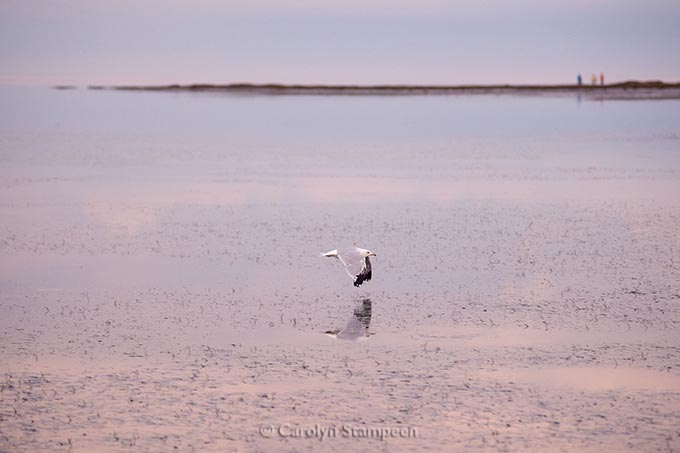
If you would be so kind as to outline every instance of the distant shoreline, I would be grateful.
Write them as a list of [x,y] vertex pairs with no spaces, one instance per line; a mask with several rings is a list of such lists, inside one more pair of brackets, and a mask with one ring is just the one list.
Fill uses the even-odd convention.
[[[590,97],[609,99],[680,99],[680,83],[670,83],[658,81],[629,81],[603,85],[578,85],[574,84],[544,85],[373,85],[276,84],[253,84],[249,83],[219,84],[124,85],[112,86],[91,85],[87,89],[96,90],[149,91],[180,92],[214,92],[275,95],[399,95],[505,94],[528,95],[571,93],[586,95]],[[74,87],[68,86],[59,86],[55,89],[69,89]]]

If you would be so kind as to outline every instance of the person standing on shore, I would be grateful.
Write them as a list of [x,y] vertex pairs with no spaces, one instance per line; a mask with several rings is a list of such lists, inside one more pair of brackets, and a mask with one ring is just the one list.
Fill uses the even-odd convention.
[[578,86],[581,86],[582,84],[582,77],[580,73],[577,76],[577,82]]
[[604,86],[604,75],[601,71],[600,76],[600,85]]
[[591,79],[591,83],[592,85],[596,85],[597,81],[597,77],[594,72],[593,74],[592,72]]

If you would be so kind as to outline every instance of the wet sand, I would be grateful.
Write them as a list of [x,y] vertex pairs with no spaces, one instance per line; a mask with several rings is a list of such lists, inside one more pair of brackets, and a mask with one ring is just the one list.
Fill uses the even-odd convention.
[[[0,150],[0,365],[0,451],[411,451],[425,448],[435,451],[677,451],[680,447],[680,167],[677,126],[647,131],[628,126],[629,110],[592,114],[615,119],[616,135],[604,123],[549,135],[501,132],[451,139],[447,128],[435,129],[423,109],[404,123],[419,131],[412,142],[380,133],[329,142],[349,124],[337,110],[360,111],[375,107],[331,104],[328,110],[310,109],[333,126],[301,143],[269,123],[264,145],[246,130],[246,142],[233,143],[239,135],[183,135],[148,124],[108,133],[67,124],[51,130],[4,130]],[[359,241],[376,252],[373,280],[357,290],[337,264],[317,257],[322,250]],[[172,98],[183,121],[192,117],[178,107],[212,113],[219,98]],[[262,104],[262,111],[248,112],[258,100],[237,99],[239,114],[260,118],[264,111],[306,109],[306,104]],[[514,114],[525,106],[517,101],[496,99],[483,116],[504,105]],[[143,93],[106,93],[116,102],[136,102]],[[670,105],[643,104],[660,123]],[[290,128],[303,136],[310,122],[303,114]],[[357,324],[358,335],[325,334]],[[73,102],[74,90],[55,92],[60,102]],[[435,143],[422,139],[421,132],[441,138]],[[536,104],[535,118],[546,115]]]

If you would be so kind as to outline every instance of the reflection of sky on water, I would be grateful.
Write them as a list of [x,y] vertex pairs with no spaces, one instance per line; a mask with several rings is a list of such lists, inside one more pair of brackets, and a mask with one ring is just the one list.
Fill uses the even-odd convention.
[[[59,177],[64,195],[108,201],[118,196],[124,201],[222,203],[366,200],[386,201],[422,199],[445,200],[477,196],[488,198],[511,196],[560,196],[601,180],[606,194],[614,196],[622,190],[643,193],[649,180],[677,181],[680,168],[678,117],[680,113],[680,101],[654,101],[576,102],[574,97],[450,96],[423,97],[259,96],[248,97],[162,93],[67,91],[3,88],[0,92],[3,107],[0,111],[1,161],[12,165],[2,170],[9,179],[5,185],[31,183],[40,192],[41,177],[49,184]],[[648,190],[668,193],[667,187],[653,188]]]
[[578,103],[575,95],[559,96],[471,96],[463,95],[441,96],[245,96],[199,93],[120,92],[76,90],[63,91],[44,89],[2,87],[0,91],[4,106],[0,109],[0,127],[4,131],[29,127],[36,131],[96,133],[112,133],[125,137],[147,136],[200,139],[196,145],[216,143],[223,145],[238,144],[247,137],[249,144],[277,146],[281,144],[319,144],[319,140],[340,144],[365,142],[397,143],[412,140],[427,144],[458,138],[475,138],[482,143],[496,139],[529,138],[602,138],[623,139],[645,137],[661,137],[677,131],[673,120],[679,108],[677,100],[658,102],[586,101]]
[[680,391],[680,377],[664,372],[635,368],[623,367],[619,368],[591,367],[557,367],[551,368],[513,369],[489,373],[485,376],[504,382],[515,382],[535,384],[545,387],[559,387],[584,391],[596,392],[600,391],[629,390]]

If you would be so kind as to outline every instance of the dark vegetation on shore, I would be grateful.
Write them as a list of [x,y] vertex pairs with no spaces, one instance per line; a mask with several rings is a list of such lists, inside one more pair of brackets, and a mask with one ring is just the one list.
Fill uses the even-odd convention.
[[[117,85],[112,86],[96,85],[87,86],[92,90],[158,91],[173,92],[217,92],[251,94],[303,94],[326,95],[402,95],[473,94],[524,94],[583,93],[600,98],[615,99],[680,99],[680,82],[671,83],[659,81],[626,81],[624,82],[601,85],[585,85],[568,84],[546,85],[369,85],[282,84],[259,84],[245,83],[223,84]],[[56,89],[71,89],[76,87],[60,85],[52,87]]]
[[623,89],[680,89],[680,83],[668,83],[660,81],[627,81],[625,82],[603,85],[581,85],[569,84],[547,85],[512,85],[508,84],[500,85],[335,85],[313,84],[261,84],[241,83],[227,84],[151,85],[147,86],[125,85],[108,87],[104,86],[90,86],[91,89],[146,90],[161,90],[202,91],[215,90],[238,91],[284,91],[311,90],[340,92],[345,91],[387,91],[402,92],[421,91],[444,92],[448,91],[507,90],[530,91]]

